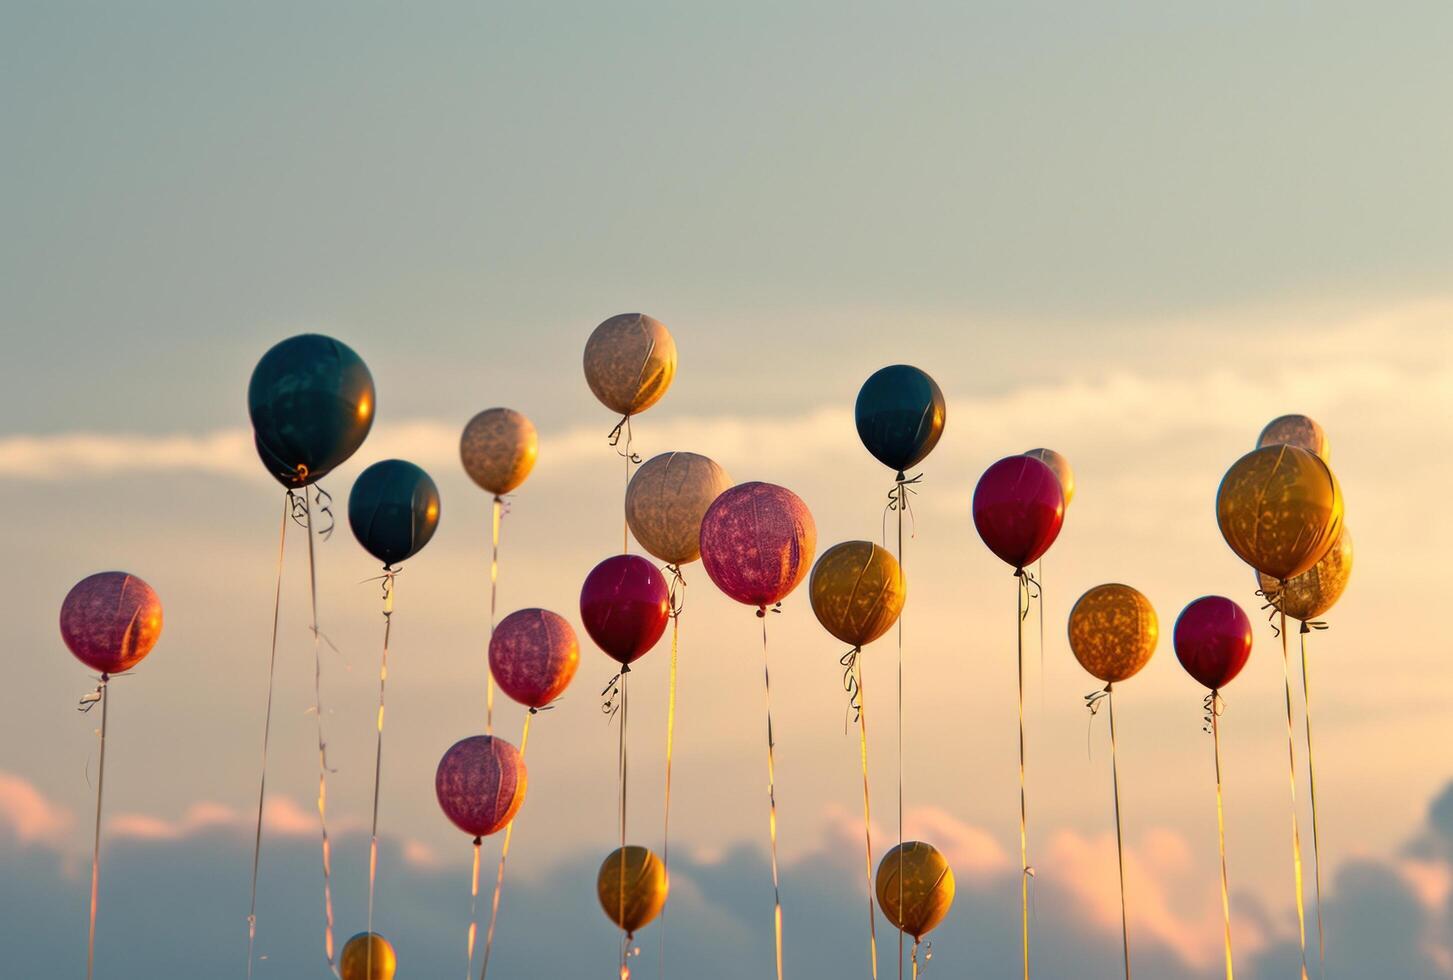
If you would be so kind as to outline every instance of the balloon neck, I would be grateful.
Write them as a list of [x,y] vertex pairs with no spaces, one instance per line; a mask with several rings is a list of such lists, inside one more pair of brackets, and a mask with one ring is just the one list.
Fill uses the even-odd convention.
[[476,848],[482,845],[482,836],[475,836],[473,839],[473,844]]
[[895,480],[897,483],[901,483],[906,482],[907,479],[905,471],[900,470],[896,472]]
[[766,606],[760,606],[756,612],[756,616],[759,618],[765,618],[766,612]]
[[620,674],[623,675],[627,674],[632,671],[630,665],[631,664],[627,663],[623,665]]
[[1307,622],[1303,621],[1301,624],[1299,632],[1302,634],[1306,634],[1311,632],[1311,627]]
[[110,678],[110,674],[107,672],[103,672],[100,676],[100,681],[103,685],[109,683]]

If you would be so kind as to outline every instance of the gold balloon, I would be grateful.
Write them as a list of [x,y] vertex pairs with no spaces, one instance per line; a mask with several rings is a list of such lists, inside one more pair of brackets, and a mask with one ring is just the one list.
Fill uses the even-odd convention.
[[397,966],[395,951],[390,943],[381,935],[366,932],[352,936],[345,945],[340,956],[339,971],[343,980],[393,980]]
[[[879,905],[889,922],[919,940],[939,924],[949,912],[955,895],[955,879],[948,862],[936,848],[924,842],[906,841],[887,852],[880,862],[876,876],[876,892]],[[900,867],[902,876],[900,889]]]
[[1045,448],[1038,448],[1027,451],[1023,455],[1040,459],[1055,473],[1061,485],[1065,505],[1068,506],[1074,496],[1075,486],[1075,480],[1073,471],[1066,457],[1056,451]]
[[598,899],[607,916],[628,934],[633,934],[656,918],[666,903],[669,883],[664,865],[656,855],[644,847],[629,845],[612,852],[601,865],[597,880]]
[[1314,567],[1282,584],[1258,572],[1258,584],[1263,592],[1272,595],[1280,589],[1279,604],[1289,618],[1304,622],[1317,618],[1330,609],[1338,600],[1348,584],[1353,562],[1353,546],[1349,531],[1344,524],[1335,543]]
[[477,485],[496,496],[507,494],[523,483],[535,466],[538,450],[538,439],[535,427],[526,416],[509,408],[492,408],[475,415],[466,426],[461,437],[460,454],[464,469]]
[[700,526],[706,511],[721,492],[733,485],[730,477],[722,467],[706,456],[687,452],[669,452],[654,457],[640,466],[628,485],[625,502],[626,519],[632,533],[644,549],[664,562],[680,565],[700,558]]
[[677,367],[677,355],[674,341],[664,325],[648,315],[633,313],[614,316],[601,323],[587,341],[584,356],[584,368],[587,382],[595,396],[607,407],[621,415],[633,415],[647,409],[662,397],[671,383]]
[[903,608],[906,597],[906,582],[898,562],[886,549],[867,541],[850,541],[833,546],[821,555],[812,571],[809,590],[812,608],[819,621],[830,634],[845,643],[860,647],[881,636],[896,622]]
[[1224,538],[1235,553],[1256,570],[1273,579],[1286,581],[1310,569],[1327,553],[1340,532],[1343,516],[1343,500],[1338,482],[1326,463],[1317,454],[1284,443],[1255,449],[1234,463],[1224,476],[1217,494],[1217,518]]
[[1073,608],[1069,618],[1068,633],[1072,651],[1084,670],[1108,684],[1121,682],[1138,673],[1152,657],[1158,641],[1158,618],[1149,600],[1134,588],[1121,584],[1105,584],[1094,587],[1082,595]]
[[1278,417],[1266,425],[1259,435],[1257,444],[1258,448],[1282,444],[1291,445],[1316,454],[1325,461],[1329,460],[1329,448],[1325,431],[1316,421],[1304,415],[1292,414]]

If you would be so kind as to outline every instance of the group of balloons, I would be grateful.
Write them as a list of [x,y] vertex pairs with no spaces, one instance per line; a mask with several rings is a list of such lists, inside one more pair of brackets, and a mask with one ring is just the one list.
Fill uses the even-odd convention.
[[[719,591],[764,618],[810,576],[810,607],[827,633],[859,652],[898,623],[907,599],[900,528],[898,556],[871,540],[850,540],[828,547],[815,562],[816,528],[807,504],[789,489],[765,482],[734,483],[719,463],[683,450],[658,454],[631,471],[630,419],[661,399],[676,374],[676,344],[662,323],[642,314],[625,314],[600,323],[585,346],[584,368],[589,389],[620,419],[611,444],[625,432],[627,466],[623,519],[642,548],[664,566],[629,552],[606,557],[584,577],[579,618],[592,641],[625,672],[657,644],[681,609],[675,590],[683,566],[698,559]],[[1342,525],[1342,500],[1320,427],[1303,416],[1287,416],[1266,427],[1256,448],[1230,467],[1217,494],[1216,513],[1225,541],[1257,574],[1277,613],[1306,623],[1325,612],[1344,590],[1351,567],[1351,540]],[[267,352],[252,375],[247,398],[258,457],[313,523],[308,490],[358,450],[377,415],[373,378],[354,350],[332,338],[309,334],[286,339]],[[1067,459],[1050,449],[1037,449],[993,462],[979,479],[972,497],[972,521],[988,549],[1011,568],[1021,587],[1020,621],[1035,582],[1030,569],[1056,541],[1076,485]],[[109,678],[135,666],[153,647],[163,626],[160,600],[146,582],[122,572],[103,572],[78,582],[61,606],[61,633],[72,654],[100,674],[104,740],[104,688]],[[914,478],[906,473],[931,453],[943,432],[947,407],[935,381],[918,368],[896,364],[872,374],[859,393],[854,418],[865,449],[896,474],[891,505],[902,516]],[[439,489],[422,467],[390,458],[363,469],[348,495],[348,522],[359,544],[383,565],[387,580],[434,537],[440,514]],[[509,827],[525,800],[528,778],[522,749],[494,735],[491,730],[462,738],[445,751],[435,773],[436,796],[444,816],[475,842]],[[550,610],[523,607],[491,627],[487,670],[494,684],[533,715],[564,694],[580,666],[580,646],[568,619]],[[1128,585],[1096,585],[1077,600],[1068,620],[1069,647],[1080,664],[1110,690],[1144,668],[1156,648],[1159,621],[1147,597]],[[870,896],[893,925],[918,941],[944,919],[954,899],[954,875],[942,853],[926,842],[901,840],[880,862]],[[495,549],[501,501],[524,483],[538,458],[538,435],[529,418],[510,408],[491,408],[473,417],[463,429],[459,451],[465,473],[495,500]],[[1188,673],[1215,694],[1241,671],[1251,650],[1251,624],[1237,602],[1208,595],[1186,605],[1173,630],[1176,654]],[[602,862],[596,886],[603,910],[628,937],[660,914],[670,889],[667,864],[648,848],[627,844],[623,843]],[[397,957],[386,939],[370,930],[350,938],[337,962],[343,980],[389,980]]]

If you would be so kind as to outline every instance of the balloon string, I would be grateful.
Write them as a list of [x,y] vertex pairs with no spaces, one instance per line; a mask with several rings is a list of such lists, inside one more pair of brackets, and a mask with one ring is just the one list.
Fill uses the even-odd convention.
[[872,846],[869,780],[868,747],[862,659],[855,657],[857,696],[857,709],[860,734],[860,754],[863,788],[864,829],[865,833],[865,864],[870,935],[869,947],[871,976],[877,979],[876,919],[873,874],[873,850]]
[[1215,769],[1219,856],[1220,860],[1221,894],[1224,925],[1224,945],[1226,972],[1226,980],[1234,980],[1231,917],[1230,913],[1223,800],[1220,744],[1219,739],[1219,718],[1222,708],[1219,692],[1214,690],[1205,701],[1213,742]]
[[770,677],[765,606],[758,609],[758,617],[762,619],[762,635],[764,659],[764,688],[767,730],[767,759],[769,802],[769,831],[772,879],[774,890],[774,926],[776,978],[782,980],[783,974],[783,931],[777,844],[777,815],[775,797],[775,767],[774,738],[771,708]]
[[[499,569],[499,552],[502,510],[502,498],[496,494],[492,501],[491,535],[490,600],[490,625],[489,636],[492,641],[496,625],[497,588]],[[494,681],[486,650],[486,735],[492,735],[495,692]]]
[[270,651],[261,765],[251,881],[251,894],[248,918],[248,956],[247,977],[251,980],[256,932],[256,901],[268,761],[278,633],[279,629],[281,589],[286,535],[292,504],[293,493],[289,489],[283,499],[283,514],[281,523],[275,589],[275,598]]
[[1325,977],[1325,948],[1321,895],[1319,835],[1313,755],[1312,729],[1306,637],[1313,627],[1303,622],[1300,631],[1301,657],[1308,758],[1308,766],[1314,857],[1315,910],[1318,936],[1319,972]]
[[[669,565],[668,569],[673,573],[671,596],[672,644],[669,678],[665,762],[663,833],[663,867],[669,887],[670,873],[670,821],[674,735],[678,674],[679,634],[679,618],[681,611],[681,599],[677,590],[678,583],[683,589],[685,584],[678,565]],[[666,908],[663,906],[659,934],[659,961],[658,976],[665,978],[665,918]]]
[[1120,900],[1122,916],[1122,945],[1126,980],[1131,980],[1131,972],[1128,943],[1128,920],[1126,894],[1126,885],[1120,800],[1118,784],[1118,754],[1113,697],[1113,685],[1107,685],[1105,698],[1108,708],[1112,761],[1112,784],[1116,830],[1117,856],[1120,885]]
[[1299,820],[1297,811],[1293,703],[1284,609],[1278,608],[1280,623],[1278,631],[1282,646],[1289,759],[1289,775],[1294,878],[1301,958],[1301,980],[1307,980],[1306,938],[1303,871],[1301,858]]
[[[496,927],[507,860],[511,845],[514,823],[513,818],[506,828],[497,869],[497,875],[491,905],[491,912],[485,940],[480,980],[486,980]],[[528,741],[531,721],[536,711],[532,709],[525,716],[520,743],[520,758],[523,763]]]
[[918,980],[919,974],[919,967],[918,954],[920,941],[916,940],[913,945],[911,957],[912,961],[912,980]]
[[477,901],[479,889],[480,855],[482,839],[477,836],[473,840],[473,861],[472,865],[470,919],[467,934],[467,957],[466,980],[473,980],[472,964],[478,925],[477,914]]
[[[381,774],[381,761],[385,714],[385,689],[388,670],[388,659],[394,598],[395,569],[385,565],[383,581],[383,614],[385,622],[379,681],[379,701],[376,722],[376,757],[373,790],[372,823],[370,840],[367,930],[371,937],[373,931],[373,918],[378,856],[378,820]],[[372,976],[373,942],[367,945],[366,967],[368,976]]]
[[[897,643],[897,809],[898,899],[899,914],[897,959],[899,980],[903,978],[904,931],[901,922],[904,903],[904,863],[903,832],[904,818],[903,729],[904,725],[903,618],[901,612],[896,625]],[[921,475],[909,482],[900,471],[895,487],[897,494],[896,510],[897,514],[897,558],[900,576],[904,575],[903,522],[904,512],[909,509],[908,494],[915,491],[907,484],[919,482]]]
[[328,833],[326,812],[327,794],[327,746],[324,729],[321,690],[321,636],[318,622],[317,581],[311,498],[306,492],[302,494],[308,533],[308,553],[313,643],[315,664],[315,697],[314,708],[319,758],[319,783],[317,803],[321,832],[321,852],[324,886],[325,926],[325,955],[330,971],[336,976],[340,976],[334,957],[334,921],[331,884],[331,846]]
[[1019,830],[1021,861],[1021,923],[1023,974],[1025,980],[1030,978],[1029,942],[1029,882],[1034,873],[1028,858],[1027,832],[1026,750],[1024,712],[1024,622],[1028,615],[1028,604],[1031,598],[1028,573],[1019,568],[1016,572],[1016,615],[1018,687],[1017,694],[1019,768]]
[[98,903],[102,809],[105,763],[105,755],[109,698],[109,675],[102,672],[98,692],[101,703],[101,725],[99,733],[99,752],[97,792],[90,895],[87,967],[87,980],[93,978],[96,927]]
[[[621,923],[625,921],[625,895],[627,864],[626,841],[627,831],[628,742],[627,737],[628,715],[628,684],[630,669],[628,664],[623,666],[620,676],[620,718],[618,760],[619,792],[619,830],[618,919]],[[631,933],[622,927],[621,977],[629,977],[629,971],[626,960]]]
[[[624,437],[624,449],[617,449],[617,453],[623,457],[625,465],[625,487],[628,494],[632,464],[640,464],[641,458],[632,451],[633,434],[631,424],[631,416],[626,413],[611,431],[608,437],[610,446],[617,447]],[[629,525],[623,514],[623,554],[628,553]]]

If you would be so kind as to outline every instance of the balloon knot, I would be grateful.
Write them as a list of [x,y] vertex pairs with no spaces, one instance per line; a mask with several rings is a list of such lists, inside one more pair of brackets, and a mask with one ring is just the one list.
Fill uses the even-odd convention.
[[760,606],[756,612],[756,616],[759,618],[765,618],[766,614],[766,610],[765,606]]
[[899,470],[896,474],[895,481],[901,483],[907,480],[906,474],[903,470]]
[[473,846],[478,847],[482,845],[482,836],[475,836],[473,839]]

